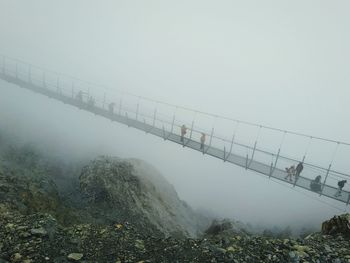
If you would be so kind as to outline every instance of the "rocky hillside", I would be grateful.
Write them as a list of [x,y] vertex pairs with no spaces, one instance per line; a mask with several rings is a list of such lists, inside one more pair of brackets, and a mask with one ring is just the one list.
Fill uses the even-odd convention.
[[122,160],[118,158],[106,157],[100,157],[90,162],[90,164],[84,167],[79,178],[81,192],[84,197],[88,199],[89,207],[102,215],[115,221],[128,221],[137,224],[144,223],[139,227],[146,227],[153,225],[159,230],[166,235],[179,236],[195,236],[205,228],[208,224],[207,220],[194,212],[185,202],[180,200],[175,190],[155,168],[143,161],[134,159]]
[[0,136],[0,263],[17,262],[27,263],[46,262],[118,262],[243,262],[288,262],[341,263],[350,262],[350,215],[336,216],[323,224],[321,233],[312,234],[303,239],[280,238],[252,235],[243,230],[245,226],[229,220],[215,221],[209,226],[209,220],[193,211],[186,203],[180,200],[174,188],[151,166],[142,161],[133,159],[124,160],[110,157],[100,157],[84,164],[57,162],[40,154],[30,146],[17,146]]
[[133,224],[120,222],[110,225],[76,224],[69,227],[63,227],[49,214],[36,213],[26,216],[4,205],[0,205],[0,263],[15,262],[31,263],[42,262],[109,262],[113,263],[132,262],[201,262],[240,262],[253,263],[261,262],[296,263],[300,262],[325,263],[350,263],[350,240],[339,234],[334,236],[317,233],[309,236],[304,239],[279,239],[255,236],[224,234],[211,234],[201,238],[176,238],[172,237],[162,238],[151,235],[137,228]]
[[79,223],[110,224],[117,222],[129,222],[140,229],[146,230],[150,234],[155,234],[168,236],[193,237],[204,230],[210,224],[209,220],[194,211],[183,201],[179,198],[175,190],[155,168],[141,160],[132,159],[124,160],[113,157],[100,157],[90,161],[86,161],[84,165],[77,163],[69,164],[47,157],[31,145],[20,145],[2,136],[0,140],[0,200],[21,213],[28,214],[39,212],[48,213],[55,217],[61,224],[66,225]]

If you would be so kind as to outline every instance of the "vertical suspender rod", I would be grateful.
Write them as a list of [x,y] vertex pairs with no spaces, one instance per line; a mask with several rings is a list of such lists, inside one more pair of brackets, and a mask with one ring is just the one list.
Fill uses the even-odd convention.
[[137,103],[136,114],[136,120],[138,120],[139,108],[139,103]]
[[207,149],[205,153],[207,153],[210,147],[211,147],[214,130],[214,127],[212,127],[211,133],[210,137],[209,144],[207,147]]
[[164,125],[165,124],[162,124],[163,138],[165,141],[167,139],[166,136]]
[[324,193],[323,192],[328,176],[332,165],[336,154],[340,143],[338,142],[336,147],[333,153],[332,158],[326,173],[325,179],[322,186],[320,196]]
[[154,111],[153,122],[153,127],[155,127],[155,124],[157,112],[157,108],[156,107]]
[[171,133],[173,133],[174,124],[175,120],[175,115],[174,113],[173,117],[171,129]]
[[257,143],[257,142],[256,140],[254,146],[251,159],[249,161],[248,168],[249,168],[253,160],[255,154]]
[[321,191],[319,196],[322,196],[324,188],[325,185],[330,171],[332,164],[329,164],[329,166],[326,173],[325,179],[322,186]]
[[194,121],[193,119],[191,126],[190,132],[190,136],[188,140],[187,138],[187,143],[183,146],[187,146],[192,138],[193,129],[194,125]]

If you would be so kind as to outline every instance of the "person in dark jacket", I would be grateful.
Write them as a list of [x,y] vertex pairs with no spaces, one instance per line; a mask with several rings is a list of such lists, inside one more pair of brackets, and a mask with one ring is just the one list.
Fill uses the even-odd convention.
[[310,189],[313,191],[317,192],[321,192],[321,180],[322,178],[319,174],[315,179],[311,181],[310,185]]
[[342,181],[338,181],[338,190],[336,194],[335,193],[335,197],[338,197],[342,195],[341,192],[342,194],[342,190],[345,185],[345,182],[346,184],[347,180],[340,180]]
[[304,167],[303,168],[303,163],[301,162],[299,162],[295,170],[295,180],[297,180]]

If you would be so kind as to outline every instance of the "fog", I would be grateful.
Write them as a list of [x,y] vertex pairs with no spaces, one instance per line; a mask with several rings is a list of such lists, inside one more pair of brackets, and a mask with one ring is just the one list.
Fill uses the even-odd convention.
[[[26,1],[2,0],[0,4],[0,53],[37,65],[99,84],[105,88],[93,87],[92,92],[109,95],[124,91],[170,103],[273,127],[346,142],[350,142],[349,105],[350,18],[348,12],[350,5],[349,1],[193,1],[98,1],[68,0],[55,1],[39,0]],[[180,197],[195,208],[203,208],[223,217],[229,217],[255,224],[287,226],[316,225],[335,214],[350,210],[344,204],[278,183],[258,174],[221,161],[139,131],[19,88],[0,80],[0,125],[25,140],[41,145],[65,158],[84,156],[110,155],[143,159],[155,166],[175,187]],[[308,161],[327,168],[333,151],[332,144],[319,148],[317,143],[309,152]],[[307,142],[288,138],[290,147],[283,150],[286,155],[302,159]],[[209,132],[213,124],[222,135],[230,138],[235,127],[225,123],[217,123],[215,119],[207,118],[201,122]],[[350,173],[348,162],[349,149],[340,149],[336,156],[335,169]],[[276,135],[264,135],[258,143],[276,152],[281,139]],[[254,144],[256,130],[245,128],[238,135],[244,143]],[[194,114],[181,112],[182,120],[190,124]],[[163,109],[171,116],[173,109]],[[349,190],[349,183],[344,189]]]

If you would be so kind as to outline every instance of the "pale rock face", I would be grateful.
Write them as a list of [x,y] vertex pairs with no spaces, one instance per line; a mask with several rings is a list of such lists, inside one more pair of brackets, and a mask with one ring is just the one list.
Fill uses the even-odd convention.
[[122,216],[123,212],[136,219],[145,220],[145,225],[150,223],[166,235],[174,235],[194,236],[206,227],[208,223],[206,219],[197,214],[184,202],[180,200],[173,186],[152,166],[143,161],[136,159],[123,159],[108,157],[99,157],[93,161],[83,169],[80,178],[81,191],[86,194],[91,203],[98,204],[108,204],[114,210],[119,212],[119,217]]

